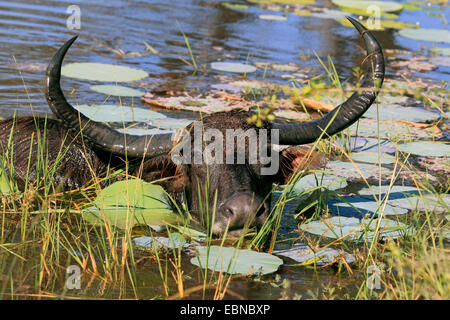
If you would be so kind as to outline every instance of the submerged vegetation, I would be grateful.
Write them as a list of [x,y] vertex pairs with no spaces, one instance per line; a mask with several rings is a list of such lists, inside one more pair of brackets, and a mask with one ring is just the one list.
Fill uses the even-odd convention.
[[[448,118],[449,82],[437,82],[423,77],[407,78],[413,72],[423,72],[432,59],[420,53],[392,49],[384,52],[394,74],[385,82],[377,102],[361,120],[336,136],[318,141],[313,145],[330,160],[323,170],[295,172],[286,186],[273,186],[270,217],[259,230],[249,229],[241,237],[212,237],[211,220],[198,221],[190,215],[187,205],[179,207],[161,187],[129,175],[127,170],[109,169],[105,176],[96,176],[88,186],[75,190],[63,190],[51,180],[55,170],[64,160],[66,150],[61,150],[57,162],[49,163],[44,144],[46,137],[35,137],[40,143],[36,165],[38,177],[36,185],[26,183],[24,192],[18,192],[13,163],[14,147],[10,142],[1,158],[0,185],[2,208],[0,219],[0,299],[95,298],[180,299],[184,298],[217,299],[231,298],[238,299],[266,298],[275,299],[450,299],[450,222]],[[362,71],[356,67],[348,80],[340,77],[331,59],[324,61],[316,54],[321,69],[308,69],[292,63],[287,65],[249,60],[242,63],[214,62],[201,68],[187,37],[181,30],[189,55],[185,60],[196,74],[222,72],[221,85],[202,91],[147,93],[141,101],[157,109],[150,111],[136,106],[136,100],[126,107],[127,96],[141,97],[143,92],[123,86],[97,86],[92,88],[112,99],[118,95],[121,105],[78,105],[78,110],[92,119],[105,122],[118,130],[143,134],[174,131],[188,124],[197,114],[187,120],[172,118],[160,110],[180,110],[207,113],[255,109],[255,115],[247,121],[257,124],[265,120],[286,122],[313,119],[329,111],[352,92],[360,89]],[[242,3],[221,3],[226,10],[247,11],[253,4],[269,10],[285,5],[293,5],[295,15],[331,14],[339,21],[338,14],[310,8],[316,1],[281,0],[277,1],[255,0]],[[111,72],[118,78],[117,68],[108,71],[99,64],[82,76],[79,67],[72,77],[97,81],[111,81]],[[398,4],[382,14],[388,19],[396,19],[398,11],[416,9]],[[145,77],[144,72],[125,70],[138,73],[135,77],[126,76],[130,87],[143,87],[136,80]],[[427,34],[415,28],[400,34],[406,37]],[[258,289],[254,295],[240,291],[242,284]],[[210,213],[213,220],[216,203],[208,203],[203,210]],[[343,11],[359,14],[360,7],[344,6]],[[270,73],[282,80],[273,83],[263,79]],[[125,51],[116,46],[111,52],[127,58]],[[296,282],[296,277],[313,283],[302,287]],[[73,270],[80,270],[80,284],[72,276]],[[146,53],[161,54],[146,43]],[[400,25],[386,23],[381,27],[398,29]],[[332,1],[337,5],[354,1]],[[247,79],[247,73],[257,74],[251,79]],[[418,2],[411,6],[424,6]]]

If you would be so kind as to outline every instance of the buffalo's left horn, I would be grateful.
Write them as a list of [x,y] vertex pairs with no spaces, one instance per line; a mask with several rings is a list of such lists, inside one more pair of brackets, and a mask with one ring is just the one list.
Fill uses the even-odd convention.
[[373,35],[363,26],[357,21],[349,17],[347,18],[359,32],[363,38],[366,47],[367,55],[365,59],[369,66],[368,70],[365,73],[361,87],[367,90],[360,92],[355,92],[350,98],[321,118],[310,122],[285,124],[273,124],[272,129],[279,129],[280,143],[285,144],[297,145],[310,143],[315,141],[323,134],[324,139],[346,128],[358,120],[373,103],[381,87],[384,77],[385,68],[384,59],[381,46]]
[[76,36],[69,40],[56,52],[46,70],[45,85],[45,93],[47,101],[52,111],[56,117],[63,121],[66,126],[72,130],[83,135],[88,140],[98,148],[117,154],[124,155],[126,154],[131,157],[151,157],[168,153],[172,146],[171,138],[172,134],[168,133],[149,136],[137,136],[124,134],[114,130],[102,123],[91,120],[79,112],[70,104],[66,100],[60,86],[61,65],[67,50],[77,38]]

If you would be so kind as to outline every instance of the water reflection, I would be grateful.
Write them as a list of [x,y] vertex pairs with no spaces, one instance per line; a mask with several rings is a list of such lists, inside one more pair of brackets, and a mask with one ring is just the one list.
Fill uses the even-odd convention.
[[[315,58],[308,61],[301,60],[300,52],[317,52],[323,59],[329,54],[333,59],[341,76],[349,76],[352,67],[356,66],[362,56],[356,46],[360,44],[357,34],[354,30],[343,27],[334,20],[309,18],[289,14],[287,21],[270,21],[258,19],[258,14],[265,12],[256,5],[244,11],[233,11],[220,5],[220,1],[187,0],[183,1],[135,1],[115,0],[106,2],[100,1],[44,1],[0,1],[0,39],[2,43],[0,75],[0,116],[11,116],[16,110],[20,114],[30,114],[30,105],[36,113],[49,113],[42,91],[42,72],[21,73],[6,66],[15,61],[22,63],[47,63],[57,47],[77,32],[81,36],[66,58],[66,62],[89,61],[121,64],[143,69],[150,73],[148,87],[187,88],[202,88],[215,82],[213,73],[192,75],[192,67],[180,59],[191,60],[181,31],[187,36],[198,65],[204,65],[216,60],[269,61],[280,63],[294,62],[304,66],[320,66]],[[161,54],[142,57],[119,57],[110,51],[95,47],[94,37],[97,41],[116,44],[121,40],[121,47],[126,51],[143,51],[145,47],[142,41],[146,41]],[[73,98],[81,103],[101,102],[105,97],[88,91],[88,83],[65,79],[65,90],[77,89]],[[81,11],[81,30],[69,30],[65,25],[69,15],[66,11],[68,5],[79,4]],[[376,33],[385,48],[397,48],[397,37],[393,31]],[[261,79],[264,73],[260,71],[250,77]],[[441,76],[436,72],[435,77]]]

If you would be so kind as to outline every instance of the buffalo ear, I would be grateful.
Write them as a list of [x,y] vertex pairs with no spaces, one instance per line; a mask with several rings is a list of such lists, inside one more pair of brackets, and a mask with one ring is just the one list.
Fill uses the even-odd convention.
[[326,157],[322,154],[312,149],[310,146],[295,146],[289,147],[280,152],[280,168],[278,172],[277,178],[277,182],[283,184],[287,184],[291,178],[294,173],[297,173],[302,170],[316,170],[320,169],[324,167],[327,161]]
[[147,182],[152,182],[162,186],[168,192],[174,194],[183,191],[187,184],[188,179],[183,166],[176,165],[171,159],[170,155],[162,155],[149,159],[145,161],[141,161],[139,166],[131,173]]

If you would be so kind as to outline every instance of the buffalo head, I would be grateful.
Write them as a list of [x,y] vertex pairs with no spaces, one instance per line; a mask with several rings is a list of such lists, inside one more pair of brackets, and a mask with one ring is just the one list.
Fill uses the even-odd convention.
[[[46,97],[49,105],[56,117],[63,121],[65,127],[77,133],[81,133],[94,149],[107,151],[117,155],[125,155],[129,158],[144,159],[135,173],[148,181],[161,180],[161,184],[180,202],[187,203],[190,212],[204,220],[211,219],[214,214],[213,233],[220,234],[227,230],[236,232],[247,225],[262,225],[269,213],[268,201],[273,182],[282,184],[294,169],[301,163],[317,166],[321,163],[320,157],[299,146],[313,142],[321,137],[326,138],[348,127],[359,119],[374,101],[384,79],[384,60],[381,47],[373,35],[354,19],[349,18],[364,40],[367,52],[365,61],[368,66],[361,86],[365,89],[354,93],[349,99],[321,118],[310,122],[282,124],[272,123],[264,123],[262,127],[257,127],[247,122],[248,112],[214,114],[203,118],[201,122],[195,122],[186,129],[187,134],[175,140],[171,133],[151,136],[134,136],[120,133],[101,123],[90,120],[71,106],[66,100],[60,87],[60,74],[63,58],[76,37],[68,41],[57,51],[48,67],[46,74]],[[275,143],[298,146],[289,148],[281,152],[272,149]],[[256,148],[252,146],[252,139],[256,136]],[[271,162],[262,156],[270,156]],[[305,154],[309,158],[304,162]]]

